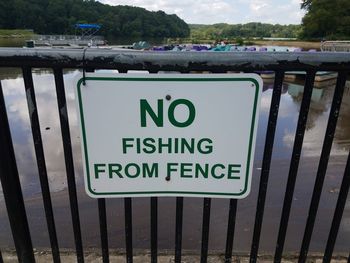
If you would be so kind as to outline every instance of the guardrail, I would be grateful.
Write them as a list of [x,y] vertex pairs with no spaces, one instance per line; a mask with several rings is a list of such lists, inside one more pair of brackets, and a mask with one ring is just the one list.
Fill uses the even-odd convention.
[[88,40],[93,39],[100,40],[104,40],[104,37],[99,35],[88,36],[74,35],[33,35],[33,39],[38,40]]
[[105,41],[103,36],[96,36],[94,35],[90,36],[68,35],[34,35],[31,39],[35,40],[35,44],[39,46],[48,46],[46,45],[55,46],[62,46],[75,45],[80,46],[95,45],[93,46],[105,45]]
[[321,42],[321,51],[326,52],[350,52],[350,41],[323,41],[325,42]]
[[[299,255],[299,262],[306,262],[308,252],[326,172],[346,80],[350,69],[350,53],[301,53],[215,52],[145,52],[90,49],[84,50],[71,50],[27,49],[5,48],[0,50],[0,67],[17,67],[22,68],[36,156],[52,253],[53,261],[60,262],[60,256],[49,188],[44,154],[32,75],[32,68],[52,68],[54,75],[65,161],[69,195],[77,258],[77,262],[84,262],[84,257],[77,197],[74,168],[63,75],[63,68],[83,68],[90,71],[97,69],[116,69],[121,73],[125,73],[129,70],[146,70],[152,73],[160,71],[178,71],[182,73],[193,71],[208,71],[218,73],[233,71],[251,72],[268,70],[275,71],[275,77],[268,121],[261,173],[253,237],[250,255],[250,262],[257,262],[258,254],[273,147],[283,81],[286,71],[303,71],[307,72],[294,141],[275,253],[274,262],[281,262],[300,159],[316,71],[336,71],[338,75],[319,162],[304,234]],[[0,85],[0,176],[6,205],[19,262],[35,262],[19,177],[2,89]],[[350,184],[350,155],[346,165],[342,182],[324,255],[323,262],[330,262],[332,255]],[[174,250],[175,262],[181,262],[184,197],[176,197],[176,218]],[[127,262],[133,262],[132,219],[132,198],[124,198],[126,257]],[[237,209],[237,199],[230,199],[225,256],[225,262],[231,262]],[[207,262],[211,202],[211,198],[204,198],[203,203],[201,262]],[[109,262],[108,232],[106,218],[106,204],[104,199],[98,199],[98,204],[103,262]],[[158,242],[157,234],[158,197],[151,197],[151,262],[157,262]]]

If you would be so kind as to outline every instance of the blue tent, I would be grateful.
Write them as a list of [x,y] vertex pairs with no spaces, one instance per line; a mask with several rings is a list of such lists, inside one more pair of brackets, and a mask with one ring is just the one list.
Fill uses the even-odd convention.
[[84,29],[100,29],[101,27],[101,25],[95,24],[75,24],[76,29],[77,28]]
[[79,23],[75,24],[75,33],[76,37],[78,34],[76,33],[80,33],[80,38],[91,39],[92,39],[92,36],[96,34],[100,29],[102,26],[98,24],[88,24]]

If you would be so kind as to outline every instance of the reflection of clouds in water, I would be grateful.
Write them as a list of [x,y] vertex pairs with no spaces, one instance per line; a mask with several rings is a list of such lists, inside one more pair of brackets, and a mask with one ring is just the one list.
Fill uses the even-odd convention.
[[278,115],[278,117],[283,119],[287,118],[291,118],[292,120],[292,121],[296,122],[297,120],[298,115],[294,113],[298,112],[298,108],[295,104],[290,96],[286,96],[284,95],[281,99]]
[[262,96],[261,99],[260,106],[260,110],[264,112],[269,113],[271,101],[271,95],[269,96]]
[[[324,136],[326,127],[326,123],[322,122],[323,121],[318,121],[316,126],[311,129],[305,131],[304,139],[302,148],[302,152],[303,156],[308,157],[315,157],[320,156]],[[284,130],[283,142],[286,146],[290,148],[290,149],[293,148],[295,136],[295,133],[287,129]],[[336,154],[336,152],[332,152],[332,154]]]
[[[33,191],[33,182],[32,177],[36,172],[36,168],[33,164],[33,148],[27,146],[32,143],[31,133],[30,129],[28,113],[26,101],[24,100],[25,96],[24,85],[22,79],[10,79],[1,81],[6,104],[11,134],[16,155],[16,160],[18,165],[18,169],[23,190],[30,189]],[[22,112],[24,108],[26,111]]]
[[[62,142],[55,89],[53,74],[35,74],[34,72],[33,77],[41,131],[44,149],[49,182],[51,191],[59,191],[67,187],[67,185]],[[37,192],[40,188],[36,165],[36,161],[30,125],[27,102],[25,101],[23,78],[7,80],[2,80],[7,105],[8,113],[11,125],[17,162],[20,174],[23,191]],[[77,119],[74,102],[74,92],[72,86],[72,80],[76,74],[69,73],[67,79],[65,76],[67,106],[69,114],[71,138],[72,138],[72,147],[77,174],[76,177],[81,182],[82,173],[78,124]],[[34,189],[33,191],[33,184],[37,184]]]
[[289,131],[288,129],[284,129],[283,143],[288,147],[291,148],[293,147],[294,139],[295,136],[293,132]]
[[[54,82],[54,78],[52,74],[48,75],[34,75],[34,85],[40,87],[37,92],[37,101],[42,134],[45,153],[50,183],[50,185],[53,191],[58,191],[67,187],[66,173],[65,168],[61,131],[57,106],[57,101]],[[69,73],[65,75],[65,85],[67,105],[70,125],[70,130],[72,146],[72,150],[74,158],[75,170],[77,171],[81,171],[80,141],[78,140],[79,134],[77,119],[77,115],[75,110],[74,99],[75,99],[72,80],[73,81],[75,74]],[[82,174],[78,172],[76,175],[80,182]],[[50,129],[46,131],[45,127],[49,127]]]
[[[303,145],[303,156],[310,157],[316,157],[320,156],[328,120],[333,94],[334,86],[321,89],[314,89],[307,122]],[[331,155],[347,155],[350,138],[350,117],[349,119],[350,111],[350,107],[349,103],[350,95],[349,86],[345,90],[342,104],[336,130],[333,146],[331,151]],[[294,143],[294,133],[287,129],[284,130],[283,142],[287,147],[292,148]],[[301,88],[296,94],[292,93],[297,85],[292,84],[289,93],[298,107],[300,107],[303,90]]]
[[[58,191],[67,187],[66,175],[64,161],[63,149],[54,80],[52,72],[44,71],[33,72],[33,77],[46,162],[51,191]],[[22,78],[18,77],[17,79],[2,80],[15,148],[18,165],[23,189],[26,194],[31,194],[40,191],[39,180],[36,165],[36,161],[29,120],[27,103],[25,99],[25,92]],[[287,158],[286,152],[293,147],[295,132],[303,90],[302,86],[289,84],[284,86],[281,98],[275,141],[275,150],[279,148],[278,158]],[[323,93],[313,97],[308,118],[307,128],[304,139],[303,150],[303,156],[320,156],[332,95],[333,87],[323,89]],[[65,71],[64,79],[69,117],[72,148],[77,181],[80,187],[83,181],[82,173],[82,161],[77,113],[75,103],[74,83],[80,71]],[[334,146],[332,150],[333,155],[345,155],[344,144],[340,147],[339,140],[349,141],[350,106],[348,102],[350,94],[349,90],[344,96],[344,103],[339,118]],[[270,108],[272,90],[268,89],[262,94],[260,109],[260,123],[265,128]],[[265,140],[263,129],[259,129],[258,139]],[[256,147],[264,147],[264,143],[260,144]],[[98,71],[102,72],[112,72],[110,71]]]
[[[286,92],[285,92],[281,94],[281,96],[280,105],[278,114],[279,118],[284,118],[292,116],[291,113],[293,113],[293,115],[296,110],[297,112],[297,107],[290,96],[285,96]],[[260,110],[263,112],[268,114],[270,110],[272,94],[272,89],[267,89],[267,90],[263,92],[263,96],[261,98]],[[283,88],[287,90],[287,88],[289,84],[284,84]]]
[[[43,140],[48,172],[51,189],[57,191],[65,188],[67,184],[66,180],[66,176],[64,168],[64,162],[60,128],[57,109],[57,102],[54,90],[54,81],[52,75],[34,76],[34,83],[35,87],[39,87],[37,93],[38,112],[40,121]],[[50,130],[44,128],[49,126]]]
[[21,78],[16,78],[18,79],[13,79],[1,80],[1,83],[3,87],[3,92],[5,97],[13,95],[17,95],[23,93],[24,93],[24,88],[23,79]]

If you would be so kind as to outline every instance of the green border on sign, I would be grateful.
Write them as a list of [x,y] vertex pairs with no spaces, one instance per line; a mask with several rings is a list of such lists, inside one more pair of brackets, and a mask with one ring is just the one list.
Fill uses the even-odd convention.
[[85,164],[87,177],[88,189],[92,195],[125,195],[130,194],[134,195],[141,194],[180,194],[201,195],[236,196],[240,196],[244,194],[247,190],[248,182],[248,178],[251,161],[251,156],[253,136],[256,114],[257,103],[259,92],[259,84],[257,80],[253,78],[158,78],[146,77],[148,78],[140,77],[85,77],[86,81],[90,80],[113,81],[251,81],[255,86],[255,96],[254,100],[250,134],[249,141],[245,182],[243,191],[239,193],[227,193],[205,192],[176,191],[150,191],[128,192],[94,192],[91,187],[89,165],[87,145],[85,126],[83,111],[83,106],[81,96],[81,85],[83,81],[82,77],[77,83],[77,91],[78,97],[80,118],[82,130],[84,152],[85,160]]

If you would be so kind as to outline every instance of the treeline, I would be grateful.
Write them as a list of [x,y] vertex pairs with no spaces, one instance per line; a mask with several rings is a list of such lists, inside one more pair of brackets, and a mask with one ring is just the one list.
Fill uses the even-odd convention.
[[74,34],[75,30],[74,25],[77,23],[96,23],[102,25],[100,33],[107,37],[185,37],[189,36],[190,30],[188,25],[176,15],[168,15],[162,11],[152,12],[142,8],[127,6],[112,6],[98,2],[94,0],[0,0],[0,28],[5,29],[33,29],[35,33],[42,34]]
[[288,38],[297,38],[301,30],[301,25],[285,25],[260,23],[256,22],[251,23],[243,24],[230,24],[222,23],[210,25],[206,25],[194,24],[190,25],[191,33],[191,38],[198,39],[210,39],[217,40],[215,39],[234,38],[243,38],[258,37],[260,38],[265,37]]
[[302,38],[309,39],[350,39],[350,0],[303,0],[302,8],[306,10],[306,14],[304,17],[302,22],[303,28],[301,35]]

